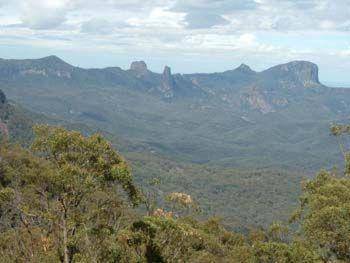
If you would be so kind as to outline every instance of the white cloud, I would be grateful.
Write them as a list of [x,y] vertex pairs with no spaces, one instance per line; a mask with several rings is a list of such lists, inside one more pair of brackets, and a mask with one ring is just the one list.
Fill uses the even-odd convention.
[[8,1],[0,0],[0,36],[2,45],[19,44],[43,48],[71,50],[101,50],[105,52],[117,52],[125,54],[148,54],[178,58],[182,56],[204,56],[215,55],[221,59],[232,56],[244,60],[263,60],[272,62],[300,58],[309,59],[328,58],[332,51],[336,58],[349,57],[348,44],[348,35],[350,31],[350,7],[349,0],[142,0],[14,0]]
[[100,18],[93,18],[87,21],[86,21],[81,24],[81,31],[82,33],[91,34],[112,34],[117,27],[121,26],[126,26],[124,25],[120,25],[112,22],[106,19]]
[[349,48],[342,50],[339,51],[335,53],[335,55],[339,55],[343,57],[350,57],[350,46]]
[[234,0],[236,1],[227,0],[177,0],[172,7],[171,10],[175,12],[181,12],[186,14],[185,18],[187,27],[191,29],[195,29],[210,28],[214,26],[219,25],[227,24],[228,22],[224,17],[225,14],[232,12],[236,10],[251,10],[255,8],[257,3],[252,0]]
[[175,13],[165,10],[167,9],[157,7],[153,9],[150,13],[148,17],[141,17],[143,18],[137,17],[128,19],[127,22],[131,25],[137,27],[148,27],[161,28],[168,27],[177,28],[181,28],[181,24],[184,16],[183,14]]
[[22,21],[24,26],[34,29],[50,29],[55,28],[59,26],[66,21],[68,12],[72,6],[73,2],[68,0],[49,0],[51,1],[43,0],[25,0],[20,2],[19,7],[21,12],[20,17]]

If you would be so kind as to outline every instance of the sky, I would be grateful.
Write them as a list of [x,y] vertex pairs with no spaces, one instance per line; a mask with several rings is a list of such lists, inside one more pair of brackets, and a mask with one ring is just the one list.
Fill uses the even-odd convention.
[[117,66],[128,68],[132,60],[145,60],[152,71],[161,72],[165,64],[171,66],[173,72],[185,73],[202,72],[217,72],[232,69],[243,63],[250,65],[252,69],[260,71],[274,65],[295,60],[309,60],[319,65],[321,79],[325,84],[350,87],[350,0],[0,0],[0,58],[36,58],[52,55],[57,55],[71,64],[83,67],[96,67]]

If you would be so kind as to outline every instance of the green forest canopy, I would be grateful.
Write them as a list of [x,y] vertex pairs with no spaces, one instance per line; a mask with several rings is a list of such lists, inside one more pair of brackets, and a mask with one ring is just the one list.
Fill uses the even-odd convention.
[[[199,221],[196,215],[198,212],[197,205],[190,195],[183,193],[168,193],[164,199],[170,205],[166,207],[158,207],[152,193],[145,193],[136,187],[129,167],[125,161],[101,135],[86,137],[75,131],[68,131],[60,127],[38,126],[34,129],[36,137],[30,149],[2,142],[0,153],[0,262],[218,262],[350,262],[350,182],[347,164],[343,177],[334,172],[322,171],[312,180],[305,182],[300,200],[300,206],[291,217],[291,226],[275,222],[267,229],[253,229],[246,235],[225,230],[217,217]],[[338,137],[348,133],[346,126],[333,126],[332,133]],[[343,148],[346,164],[350,161],[348,152]],[[144,213],[134,209],[135,206],[145,207]]]

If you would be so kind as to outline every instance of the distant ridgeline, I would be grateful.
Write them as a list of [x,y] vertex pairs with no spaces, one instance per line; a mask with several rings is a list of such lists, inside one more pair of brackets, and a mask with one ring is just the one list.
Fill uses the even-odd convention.
[[219,73],[203,74],[173,74],[167,65],[161,74],[150,71],[144,61],[133,62],[127,71],[117,67],[85,69],[73,66],[54,56],[38,59],[15,60],[0,60],[0,87],[12,101],[17,102],[32,111],[75,123],[84,123],[90,126],[110,132],[121,138],[144,145],[148,151],[163,155],[179,160],[200,163],[216,164],[230,167],[295,168],[302,170],[316,170],[322,167],[340,163],[341,157],[328,132],[330,122],[347,122],[350,114],[350,90],[325,87],[319,80],[317,65],[306,61],[296,61],[276,66],[258,73],[244,64],[235,69]]
[[[265,225],[277,219],[286,219],[297,202],[303,175],[294,171],[301,168],[313,169],[325,166],[338,156],[338,150],[327,132],[329,123],[345,116],[348,112],[346,90],[335,90],[325,87],[318,81],[317,66],[308,62],[294,62],[259,73],[244,65],[234,70],[221,73],[184,75],[171,73],[171,69],[166,66],[162,74],[152,73],[144,62],[134,62],[128,71],[117,68],[95,69],[83,69],[69,65],[55,56],[37,60],[0,60],[0,88],[6,92],[8,103],[3,94],[0,110],[1,121],[8,131],[11,139],[28,143],[32,138],[31,125],[36,122],[64,125],[70,129],[84,131],[103,131],[131,163],[137,183],[147,187],[155,177],[161,179],[160,192],[179,191],[189,193],[198,201],[205,214],[222,216],[229,226]],[[281,172],[280,167],[295,167],[289,172]],[[256,167],[265,168],[255,172]]]

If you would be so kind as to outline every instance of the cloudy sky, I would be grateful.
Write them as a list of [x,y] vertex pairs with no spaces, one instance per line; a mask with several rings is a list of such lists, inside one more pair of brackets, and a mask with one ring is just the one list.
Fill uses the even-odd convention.
[[206,72],[221,71],[234,68],[243,63],[249,64],[254,70],[262,70],[275,64],[295,60],[311,60],[320,66],[321,79],[327,83],[337,85],[350,85],[350,0],[0,0],[0,58],[31,58],[54,54],[75,65],[86,67],[118,66],[126,68],[132,60],[145,60],[151,69],[160,72],[166,63],[176,72]]

